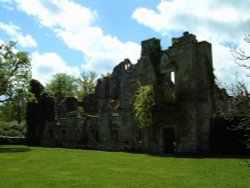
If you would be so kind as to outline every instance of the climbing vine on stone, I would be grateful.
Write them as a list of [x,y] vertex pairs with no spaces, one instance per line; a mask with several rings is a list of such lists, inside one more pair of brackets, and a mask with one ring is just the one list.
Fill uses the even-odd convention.
[[135,116],[136,118],[140,124],[141,127],[147,127],[153,124],[153,109],[155,104],[155,100],[154,87],[153,85],[146,85],[148,86],[144,86],[140,87],[138,91],[137,91],[135,103],[134,102]]
[[[135,116],[135,117],[139,123],[141,128],[148,127],[149,127],[155,124],[159,125],[160,124],[164,124],[167,122],[177,121],[175,120],[180,117],[180,108],[175,99],[175,92],[161,85],[153,84],[155,85],[149,85],[140,87],[137,92],[136,95],[136,99],[134,104]],[[160,114],[165,114],[163,115],[158,115]]]

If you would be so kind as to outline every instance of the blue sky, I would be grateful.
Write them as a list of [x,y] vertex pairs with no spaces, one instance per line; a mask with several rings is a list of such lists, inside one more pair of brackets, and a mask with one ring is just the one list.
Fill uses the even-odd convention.
[[233,82],[236,72],[240,78],[245,80],[250,83],[245,70],[237,67],[230,53],[230,46],[239,46],[244,49],[248,50],[250,46],[243,42],[244,34],[250,33],[250,16],[248,8],[250,5],[250,1],[220,0],[202,0],[128,0],[124,1],[118,0],[1,0],[0,7],[0,41],[1,43],[11,40],[18,41],[18,50],[23,50],[28,52],[32,60],[32,69],[33,77],[44,83],[48,82],[53,74],[60,72],[65,72],[72,75],[78,75],[84,71],[95,71],[100,74],[107,72],[111,72],[113,67],[127,57],[135,64],[140,55],[140,41],[154,37],[161,39],[162,48],[166,48],[171,45],[171,38],[181,36],[183,31],[189,31],[197,36],[198,40],[206,40],[212,43],[213,47],[213,59],[217,80],[221,84]]

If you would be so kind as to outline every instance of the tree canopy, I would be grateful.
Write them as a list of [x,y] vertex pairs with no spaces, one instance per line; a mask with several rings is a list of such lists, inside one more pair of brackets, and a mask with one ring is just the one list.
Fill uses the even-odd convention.
[[65,73],[59,73],[55,74],[50,82],[46,84],[45,89],[49,94],[55,98],[55,102],[58,103],[59,103],[66,97],[76,97],[77,95],[77,82],[76,78]]
[[6,44],[5,44],[0,47],[0,102],[5,102],[11,100],[13,100],[16,96],[25,91],[27,91],[28,85],[31,78],[31,62],[28,56],[27,52],[20,51],[16,51],[15,47],[16,43],[14,42],[10,42]]
[[78,85],[78,99],[81,100],[87,95],[93,93],[94,93],[95,85],[95,81],[97,77],[97,74],[93,71],[89,71],[91,72],[82,72],[80,77],[77,79]]
[[0,47],[0,88],[1,118],[7,121],[13,120],[17,120],[19,125],[24,118],[26,104],[28,97],[28,88],[29,82],[31,78],[31,63],[27,53],[22,51],[17,51],[15,48],[16,42],[10,42],[1,46]]

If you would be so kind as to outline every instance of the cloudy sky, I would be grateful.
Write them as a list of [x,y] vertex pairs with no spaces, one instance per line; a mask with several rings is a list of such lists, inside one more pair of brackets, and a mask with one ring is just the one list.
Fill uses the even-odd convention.
[[113,67],[127,57],[135,64],[140,55],[140,41],[154,37],[161,39],[163,49],[168,48],[171,44],[171,38],[181,36],[184,31],[188,31],[196,35],[199,40],[206,40],[212,43],[213,51],[213,60],[217,79],[220,84],[229,83],[233,81],[236,74],[250,84],[246,71],[235,64],[230,52],[230,47],[239,47],[249,51],[250,47],[243,40],[245,34],[250,32],[250,16],[249,12],[250,0],[188,0],[109,0],[1,0],[0,7],[0,42],[6,42],[11,40],[18,41],[18,50],[27,51],[32,59],[32,67],[33,77],[44,83],[48,81],[54,73],[65,72],[72,75],[79,75],[80,72],[93,70],[100,74],[101,73],[111,72]]

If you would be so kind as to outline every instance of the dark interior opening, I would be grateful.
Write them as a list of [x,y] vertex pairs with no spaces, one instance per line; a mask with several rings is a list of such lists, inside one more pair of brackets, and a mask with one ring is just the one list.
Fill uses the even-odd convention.
[[136,142],[138,143],[142,143],[142,131],[140,130],[136,130]]
[[120,141],[119,140],[119,133],[118,129],[111,129],[111,141],[116,142]]
[[62,140],[65,140],[66,138],[66,130],[62,130],[61,132],[62,138]]
[[174,153],[176,149],[176,142],[175,135],[175,131],[174,127],[167,127],[169,128],[164,128],[164,153]]
[[54,134],[53,130],[49,130],[49,135],[50,139],[54,139]]

